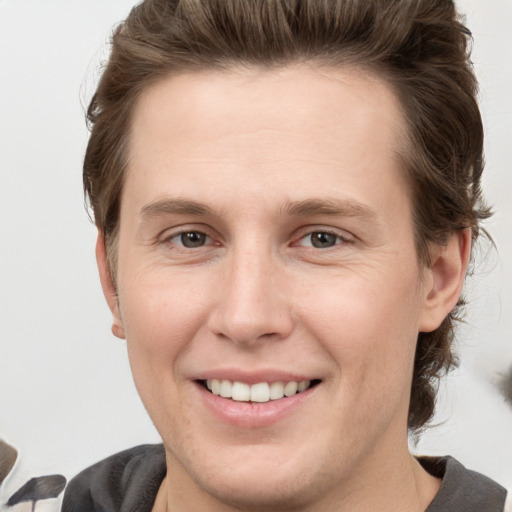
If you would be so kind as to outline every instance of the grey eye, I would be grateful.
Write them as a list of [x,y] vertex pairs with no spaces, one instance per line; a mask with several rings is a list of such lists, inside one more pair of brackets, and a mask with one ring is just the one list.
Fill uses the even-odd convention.
[[336,245],[340,237],[332,233],[324,232],[314,232],[309,235],[311,246],[319,249],[332,247]]
[[196,248],[205,245],[208,236],[203,233],[195,231],[190,232],[184,232],[179,235],[181,244],[185,247],[190,248]]

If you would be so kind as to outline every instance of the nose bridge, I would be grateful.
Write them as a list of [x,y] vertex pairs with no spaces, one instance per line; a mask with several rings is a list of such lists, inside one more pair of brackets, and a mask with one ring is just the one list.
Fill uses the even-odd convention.
[[260,340],[264,337],[282,338],[288,335],[292,327],[292,321],[285,292],[280,286],[281,280],[279,276],[280,271],[278,259],[268,248],[262,245],[235,249],[226,263],[226,271],[224,275],[222,289],[219,289],[219,300],[213,316],[212,330],[217,334],[228,338],[237,343],[251,343]]

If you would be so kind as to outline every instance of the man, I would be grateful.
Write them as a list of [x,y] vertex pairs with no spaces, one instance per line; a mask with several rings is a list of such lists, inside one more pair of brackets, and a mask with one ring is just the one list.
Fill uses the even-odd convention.
[[453,364],[451,342],[472,243],[478,237],[480,221],[490,215],[481,198],[482,125],[475,97],[476,85],[466,48],[469,32],[458,22],[453,3],[445,0],[388,1],[156,0],[140,3],[115,33],[110,59],[88,111],[92,129],[84,164],[84,182],[98,228],[97,257],[103,291],[113,315],[113,334],[126,340],[135,383],[144,404],[162,438],[163,446],[142,446],[111,457],[77,476],[66,492],[62,510],[226,511],[230,510],[375,511],[504,510],[505,489],[448,458],[415,458],[408,452],[407,431],[419,431],[433,415],[436,378]]

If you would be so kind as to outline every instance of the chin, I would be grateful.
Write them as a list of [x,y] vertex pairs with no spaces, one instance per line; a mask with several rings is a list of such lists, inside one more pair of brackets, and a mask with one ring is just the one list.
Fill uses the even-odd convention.
[[[193,485],[217,501],[245,511],[294,510],[306,506],[308,502],[318,500],[327,489],[328,485],[325,476],[313,468],[310,458],[304,452],[283,450],[279,453],[273,446],[245,446],[237,453],[233,450],[230,457],[226,457],[225,448],[222,453],[211,454],[210,463],[204,463],[209,454],[204,453],[201,466],[197,466],[197,461],[202,459],[191,454],[182,466],[191,478]],[[190,461],[195,461],[191,466]]]
[[[281,472],[269,470],[264,475],[260,472],[248,471],[241,474],[238,468],[228,474],[221,474],[211,478],[205,478],[204,474],[199,477],[198,485],[215,499],[221,502],[244,511],[264,511],[277,510],[281,511],[297,509],[318,498],[318,486],[314,485],[310,474],[275,474]],[[311,491],[316,487],[316,492]]]

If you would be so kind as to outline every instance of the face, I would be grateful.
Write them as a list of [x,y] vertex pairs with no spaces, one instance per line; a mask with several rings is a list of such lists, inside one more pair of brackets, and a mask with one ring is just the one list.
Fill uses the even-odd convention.
[[416,338],[425,321],[426,279],[415,252],[409,188],[397,152],[405,136],[398,100],[382,80],[355,70],[336,71],[300,66],[274,70],[240,70],[198,73],[168,78],[146,89],[133,114],[128,170],[121,205],[117,276],[119,305],[112,306],[118,331],[126,338],[135,382],[143,401],[165,444],[170,482],[205,499],[242,506],[313,503],[379,474],[387,461],[406,449],[406,425]]

